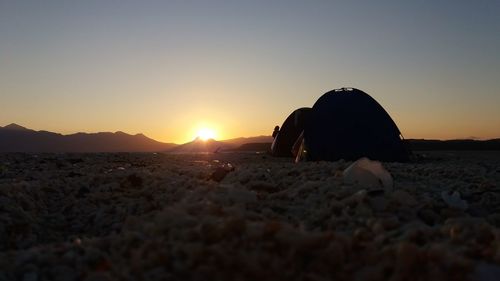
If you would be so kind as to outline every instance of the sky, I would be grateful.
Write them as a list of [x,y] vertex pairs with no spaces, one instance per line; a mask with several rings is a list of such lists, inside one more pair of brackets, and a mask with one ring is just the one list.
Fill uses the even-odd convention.
[[296,108],[312,105],[324,92],[343,87],[355,87],[368,93],[382,105],[395,121],[405,138],[500,138],[500,1],[494,0],[333,1],[285,1],[151,0],[89,1],[53,0],[0,0],[0,126],[15,123],[37,130],[48,130],[66,134],[80,132],[121,131],[133,134],[142,133],[159,141],[182,143],[193,139],[200,128],[215,129],[218,140],[246,136],[268,135]]

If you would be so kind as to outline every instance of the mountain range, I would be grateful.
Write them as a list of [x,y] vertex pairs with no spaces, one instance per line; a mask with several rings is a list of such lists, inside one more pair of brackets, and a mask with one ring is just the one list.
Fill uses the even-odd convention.
[[[226,151],[264,151],[268,150],[273,139],[271,136],[243,137],[219,141],[211,139],[204,141],[197,138],[192,141],[183,144],[165,143],[154,140],[142,134],[133,135],[122,132],[79,133],[66,135],[47,131],[36,131],[13,123],[4,127],[0,127],[0,152],[49,152],[53,153],[74,152],[160,152],[183,153],[192,153]],[[413,151],[429,150],[500,150],[500,139],[484,140],[443,140],[409,139],[405,141]]]
[[47,131],[36,131],[13,123],[4,127],[0,127],[0,152],[51,152],[55,153],[70,152],[168,152],[184,153],[205,152],[212,152],[216,150],[222,150],[235,149],[245,143],[254,142],[271,142],[273,137],[267,136],[262,136],[250,138],[238,138],[222,141],[210,140],[204,141],[197,139],[184,144],[165,143],[154,140],[142,134],[131,135],[120,131],[116,132],[80,133],[65,135]]

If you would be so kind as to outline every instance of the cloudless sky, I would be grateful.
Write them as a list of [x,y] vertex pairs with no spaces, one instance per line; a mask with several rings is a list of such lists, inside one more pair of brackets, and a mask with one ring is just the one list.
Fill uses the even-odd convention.
[[192,139],[199,127],[215,128],[219,139],[268,134],[296,108],[311,105],[325,92],[340,87],[356,87],[370,94],[389,112],[406,138],[500,138],[500,1],[496,0],[332,1],[246,1],[134,0],[106,1],[0,0],[0,127],[13,122],[38,130],[43,129],[62,133],[110,131],[140,132],[160,141],[181,143]]

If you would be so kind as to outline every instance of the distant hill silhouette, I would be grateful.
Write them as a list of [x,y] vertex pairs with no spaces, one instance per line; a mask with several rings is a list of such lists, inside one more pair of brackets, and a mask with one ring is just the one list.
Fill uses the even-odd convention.
[[177,146],[167,151],[173,153],[199,153],[208,152],[241,151],[263,151],[267,150],[273,140],[272,136],[257,136],[255,137],[243,137],[230,139],[219,141],[212,139],[204,141],[198,138],[190,142],[183,144]]
[[4,130],[21,131],[34,131],[26,128],[17,124],[13,123],[12,123],[4,127],[1,127],[0,125],[0,130]]
[[11,124],[4,127],[0,127],[0,152],[144,152],[165,151],[175,146],[175,144],[158,142],[141,134],[132,135],[121,132],[112,133],[108,132],[94,133],[79,133],[66,135],[45,131],[37,131],[25,128],[16,124]]
[[263,143],[246,143],[239,146],[230,150],[230,151],[247,152],[269,152],[271,148],[271,143],[265,142]]
[[437,140],[415,139],[407,139],[410,149],[415,151],[430,150],[500,150],[500,139],[482,140],[472,140],[468,139],[460,140]]
[[[193,153],[223,151],[268,151],[274,138],[270,136],[244,137],[218,141],[212,139],[205,141],[197,139],[181,145],[159,142],[140,134],[132,135],[121,132],[79,133],[67,135],[45,131],[36,131],[13,123],[0,128],[0,152],[121,152],[156,152]],[[500,150],[500,139],[482,140],[473,140],[469,139],[459,140],[442,140],[408,139],[407,144],[413,151],[436,150]]]
[[273,137],[269,135],[270,136],[266,136],[246,137],[242,137],[224,140],[223,141],[223,142],[236,146],[240,146],[245,144],[254,143],[272,143],[273,141]]
[[[474,151],[500,150],[500,139],[482,140],[437,140],[415,139],[408,139],[406,141],[409,147],[413,151],[430,151],[434,150],[463,151],[467,150]],[[271,142],[267,142],[265,143],[246,143],[232,149],[230,151],[268,151],[271,146]]]
[[199,139],[201,138],[197,138],[192,141],[184,144],[179,145],[168,150],[166,152],[175,153],[209,153],[227,150],[234,147],[234,145],[229,143],[213,140],[215,139],[203,140]]

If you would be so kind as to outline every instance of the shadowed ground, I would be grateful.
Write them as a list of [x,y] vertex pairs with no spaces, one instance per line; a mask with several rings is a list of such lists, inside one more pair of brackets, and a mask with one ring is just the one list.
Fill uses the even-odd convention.
[[[179,155],[147,154],[2,154],[0,158],[0,280],[225,280],[367,280],[483,279],[498,272],[500,227],[500,152],[431,152],[418,163],[385,163],[395,180],[395,190],[386,192],[343,183],[342,172],[351,162],[311,162],[295,164],[261,154],[228,153]],[[458,191],[469,207],[465,210],[458,210],[447,205],[441,197],[442,191]],[[220,182],[212,180],[214,171],[230,162],[232,168]]]

